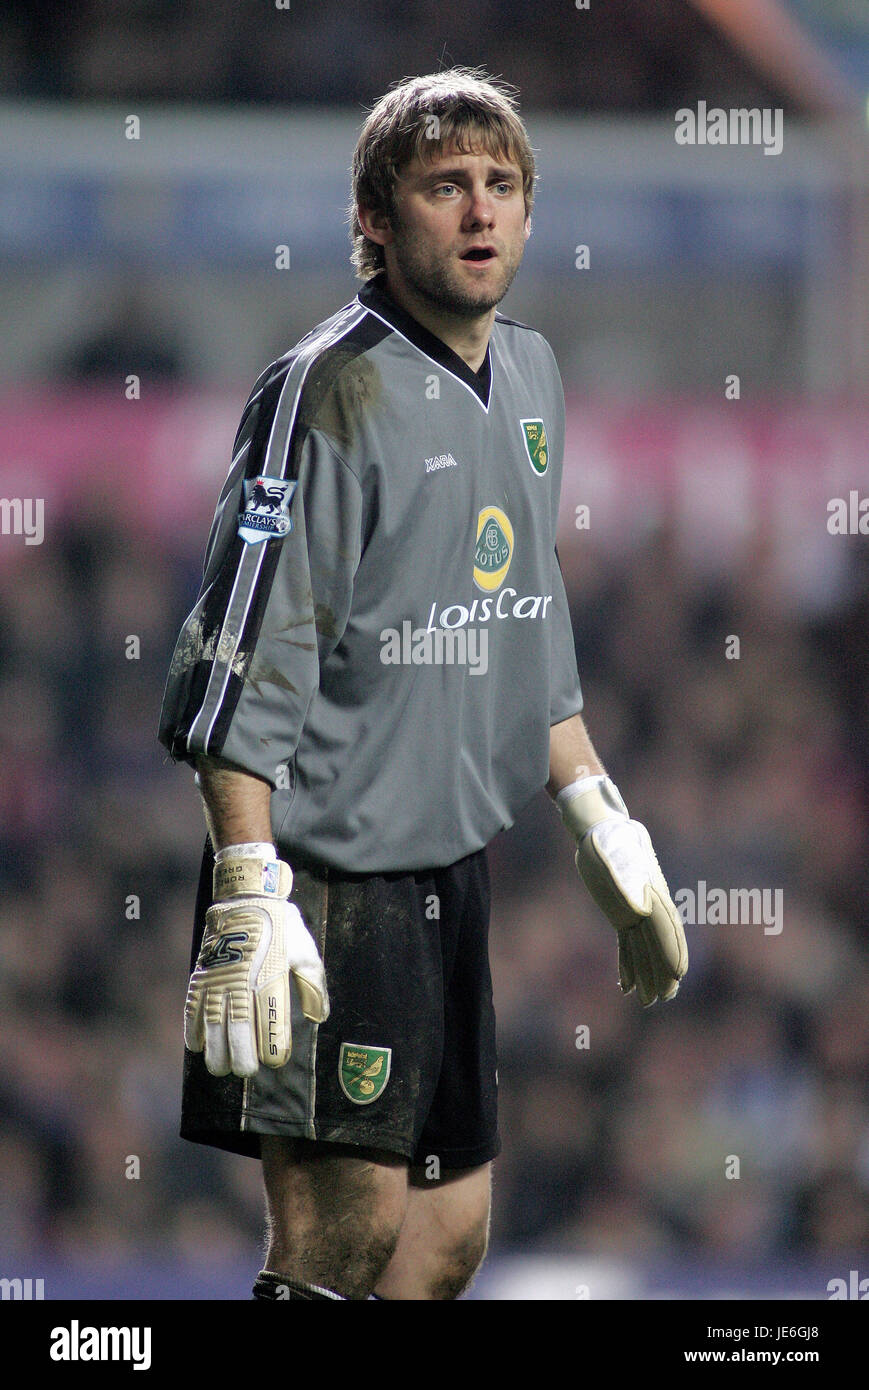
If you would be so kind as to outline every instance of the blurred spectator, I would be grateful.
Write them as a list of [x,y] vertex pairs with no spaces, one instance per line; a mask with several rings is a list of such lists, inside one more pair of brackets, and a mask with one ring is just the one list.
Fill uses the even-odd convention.
[[704,20],[680,0],[621,0],[618,5],[592,5],[584,9],[557,3],[529,8],[508,0],[490,0],[471,7],[462,0],[444,0],[435,7],[417,0],[397,5],[388,0],[321,0],[316,6],[261,4],[256,0],[195,0],[180,7],[163,0],[137,0],[120,7],[112,0],[91,0],[74,8],[53,1],[36,9],[20,0],[7,0],[0,40],[0,82],[6,96],[115,100],[365,104],[399,77],[457,63],[474,65],[490,52],[497,35],[497,68],[519,86],[528,107],[572,107],[590,111],[677,109],[695,91],[707,92],[710,105],[767,105],[773,95],[763,77]]
[[184,366],[180,351],[172,342],[172,335],[167,326],[157,323],[151,310],[147,293],[136,284],[129,284],[129,275],[124,273],[105,292],[105,302],[109,307],[109,315],[92,334],[70,345],[54,373],[59,380],[81,381],[111,379],[123,382],[130,375],[155,383],[170,381],[183,376]]

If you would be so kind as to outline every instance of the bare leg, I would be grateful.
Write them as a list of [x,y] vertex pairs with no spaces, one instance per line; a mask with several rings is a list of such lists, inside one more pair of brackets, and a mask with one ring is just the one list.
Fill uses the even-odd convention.
[[341,1146],[264,1136],[261,1145],[263,1171],[268,1207],[269,1241],[266,1269],[298,1281],[330,1289],[349,1299],[364,1299],[372,1291],[395,1251],[407,1206],[407,1161],[379,1153],[376,1161]]
[[468,1287],[484,1258],[488,1242],[491,1184],[491,1164],[477,1168],[458,1171],[435,1182],[427,1180],[421,1170],[411,1171],[406,1214],[395,1251],[376,1287],[376,1293],[387,1299],[422,1300],[454,1300]]

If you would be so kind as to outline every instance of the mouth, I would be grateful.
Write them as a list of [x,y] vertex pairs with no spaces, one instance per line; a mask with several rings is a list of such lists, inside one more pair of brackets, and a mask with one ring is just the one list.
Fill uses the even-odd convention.
[[496,258],[497,254],[493,247],[489,246],[479,246],[470,248],[460,256],[463,261],[478,264],[487,264],[492,262]]

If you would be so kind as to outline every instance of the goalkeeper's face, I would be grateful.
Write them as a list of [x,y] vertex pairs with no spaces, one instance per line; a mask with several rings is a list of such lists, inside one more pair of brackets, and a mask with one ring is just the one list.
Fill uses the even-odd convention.
[[415,159],[397,176],[385,252],[388,279],[404,284],[437,310],[463,318],[474,318],[493,310],[505,295],[519,267],[530,230],[530,218],[526,214],[521,170],[517,164],[484,151],[463,154],[448,146],[431,158]]

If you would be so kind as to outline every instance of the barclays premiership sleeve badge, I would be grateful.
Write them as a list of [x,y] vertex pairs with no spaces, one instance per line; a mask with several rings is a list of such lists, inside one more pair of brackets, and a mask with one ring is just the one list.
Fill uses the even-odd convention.
[[252,543],[285,537],[292,529],[290,509],[297,482],[278,479],[264,475],[244,480],[245,507],[238,517],[238,534],[245,542]]

